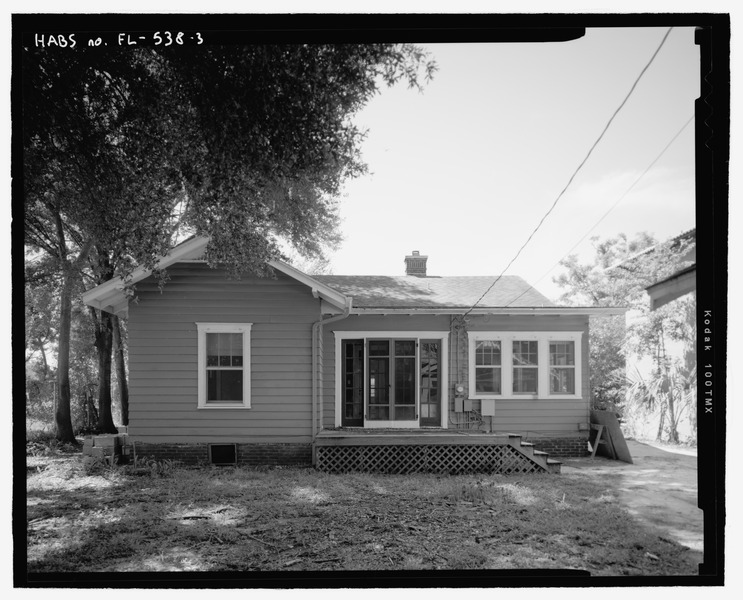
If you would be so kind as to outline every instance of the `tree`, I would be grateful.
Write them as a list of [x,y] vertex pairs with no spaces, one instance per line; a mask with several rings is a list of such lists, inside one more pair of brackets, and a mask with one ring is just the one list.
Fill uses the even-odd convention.
[[[554,279],[557,284],[567,289],[560,301],[578,305],[601,306],[624,306],[630,309],[628,323],[621,317],[594,319],[591,324],[590,358],[592,401],[594,408],[621,411],[628,396],[636,402],[660,413],[659,440],[667,429],[670,441],[678,441],[678,424],[681,413],[689,410],[690,386],[696,386],[696,372],[690,354],[682,361],[672,359],[665,349],[669,340],[682,341],[688,350],[694,348],[695,299],[691,297],[679,299],[656,311],[650,311],[645,288],[685,266],[683,259],[686,249],[694,241],[683,236],[659,245],[650,235],[643,233],[630,240],[623,234],[602,242],[593,237],[595,256],[591,263],[581,264],[574,255],[560,262],[567,271]],[[628,381],[625,364],[627,355],[649,357],[654,366],[653,378],[649,380],[633,373]]]
[[[358,152],[363,135],[350,119],[382,86],[404,80],[417,89],[436,67],[417,47],[404,44],[337,45],[296,44],[223,47],[90,49],[24,48],[23,57],[24,180],[26,243],[53,258],[60,276],[58,375],[60,393],[56,432],[60,440],[73,441],[69,418],[69,345],[72,290],[84,267],[92,268],[94,283],[102,283],[119,274],[125,278],[137,264],[152,268],[171,246],[176,234],[191,233],[210,236],[207,258],[211,265],[222,264],[235,276],[245,272],[270,275],[266,259],[281,257],[280,243],[287,243],[304,257],[315,258],[338,239],[336,196],[343,181],[366,171]],[[98,344],[102,374],[98,404],[110,405],[110,317],[100,314]]]
[[25,288],[25,323],[26,345],[25,367],[26,375],[26,414],[29,419],[42,422],[54,411],[55,388],[52,382],[56,372],[56,365],[49,359],[57,340],[58,322],[53,308],[58,300],[55,293],[55,285],[46,271],[44,262],[37,256],[27,256],[27,262]]
[[129,400],[128,381],[126,371],[125,346],[126,333],[121,320],[115,315],[112,320],[113,332],[113,342],[114,360],[117,377],[121,410],[122,425],[127,426],[129,422],[128,409]]
[[[57,374],[56,349],[58,344],[59,322],[58,316],[59,294],[58,274],[54,269],[52,261],[41,254],[27,256],[25,288],[26,336],[26,415],[38,424],[54,423],[54,414],[59,398],[57,387],[53,382]],[[82,304],[77,298],[81,289],[80,285],[74,290],[70,323],[69,363],[70,367],[69,385],[71,398],[79,397],[81,401],[80,407],[73,402],[70,407],[70,427],[73,432],[81,429],[85,397],[93,390],[91,370],[92,366],[91,358],[95,353],[90,337],[90,323]]]
[[58,330],[58,322],[53,308],[58,301],[53,275],[48,272],[49,266],[42,257],[27,256],[27,266],[25,274],[25,303],[26,365],[31,361],[40,361],[40,372],[42,379],[46,380],[52,369],[49,362],[49,353],[56,342]]

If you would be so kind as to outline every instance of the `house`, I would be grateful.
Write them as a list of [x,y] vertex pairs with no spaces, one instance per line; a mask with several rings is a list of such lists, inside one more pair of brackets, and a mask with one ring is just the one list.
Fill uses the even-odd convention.
[[151,272],[141,268],[133,274],[137,300],[131,303],[121,280],[112,280],[83,294],[85,304],[128,318],[129,368],[129,440],[137,454],[183,460],[255,464],[310,464],[331,471],[362,469],[402,472],[414,470],[495,470],[503,472],[556,470],[554,457],[584,455],[589,432],[588,328],[590,315],[622,314],[624,309],[560,307],[554,304],[518,277],[439,277],[427,275],[427,257],[415,252],[405,258],[405,276],[310,276],[281,261],[270,261],[276,278],[228,279],[223,271],[208,267],[201,259],[209,240],[195,237],[177,246],[158,265],[168,269],[169,280],[161,291]]
[[656,310],[678,298],[695,291],[696,287],[696,230],[694,229],[675,237],[672,243],[679,245],[683,242],[687,244],[682,251],[680,260],[686,262],[692,262],[692,264],[674,273],[670,276],[647,287],[646,291],[650,297],[651,310]]

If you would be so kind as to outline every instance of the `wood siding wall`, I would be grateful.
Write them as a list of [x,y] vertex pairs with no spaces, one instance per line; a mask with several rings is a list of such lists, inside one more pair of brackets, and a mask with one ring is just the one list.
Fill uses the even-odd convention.
[[[469,359],[468,352],[468,333],[480,331],[560,331],[583,332],[582,340],[581,399],[540,398],[536,399],[496,400],[496,416],[486,418],[486,424],[492,424],[492,430],[547,437],[582,436],[578,423],[588,423],[590,402],[588,330],[588,317],[513,316],[489,317],[470,315],[465,324],[459,317],[424,315],[390,315],[386,316],[353,316],[328,326],[324,330],[323,412],[323,427],[333,427],[335,423],[335,331],[449,331],[449,374],[448,403],[451,420],[457,420],[454,410],[455,386],[460,383],[466,389],[464,398],[468,398]],[[480,400],[473,400],[476,408],[480,409]]]
[[[312,323],[319,319],[319,300],[313,298],[308,287],[280,274],[274,279],[229,280],[224,272],[197,263],[176,265],[168,269],[170,278],[161,293],[152,277],[137,285],[138,302],[129,304],[130,435],[136,442],[166,442],[307,443],[311,441],[312,356],[311,339]],[[251,409],[198,409],[197,322],[253,323],[251,334]]]
[[[261,443],[311,443],[312,399],[312,324],[320,318],[320,300],[313,298],[309,288],[279,273],[275,279],[228,280],[223,272],[194,263],[176,265],[169,269],[170,278],[161,293],[152,277],[137,285],[138,302],[130,304],[129,317],[130,435],[136,441],[153,443],[210,442]],[[548,437],[581,435],[578,425],[589,421],[588,318],[535,316],[489,317],[471,315],[465,324],[460,318],[443,315],[393,315],[385,316],[353,316],[324,326],[322,333],[322,427],[334,427],[336,410],[335,331],[449,331],[449,387],[446,395],[450,413],[454,410],[454,391],[456,384],[468,385],[468,331],[582,331],[582,398],[572,400],[549,398],[496,401],[496,414],[492,419],[492,430]],[[198,409],[198,346],[196,322],[253,323],[251,334],[251,409]]]

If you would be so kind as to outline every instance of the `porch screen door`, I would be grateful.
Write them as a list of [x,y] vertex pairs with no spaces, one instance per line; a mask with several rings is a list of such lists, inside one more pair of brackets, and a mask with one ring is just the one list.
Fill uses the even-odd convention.
[[399,421],[410,421],[417,420],[416,407],[416,340],[394,340],[395,361],[394,370],[394,379],[393,416],[392,420]]
[[416,340],[368,340],[368,416],[369,421],[412,421],[416,419]]
[[420,345],[420,425],[425,426],[441,426],[441,400],[439,372],[440,340],[421,340]]

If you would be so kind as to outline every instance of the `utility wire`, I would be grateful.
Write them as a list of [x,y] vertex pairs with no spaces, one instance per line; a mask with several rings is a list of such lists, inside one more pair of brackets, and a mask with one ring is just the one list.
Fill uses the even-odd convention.
[[658,47],[653,54],[648,62],[636,78],[629,91],[623,100],[614,112],[601,133],[595,141],[582,161],[575,170],[562,190],[558,195],[549,209],[543,216],[538,224],[521,247],[502,272],[473,305],[463,315],[465,318],[476,307],[508,270],[531,240],[562,197],[603,137],[617,115],[625,105],[637,86],[640,80],[653,62],[673,29],[671,26],[665,34]]
[[635,181],[630,186],[583,236],[578,242],[574,245],[549,269],[537,280],[518,296],[511,300],[505,307],[508,307],[525,294],[531,290],[553,270],[584,241],[587,237],[614,209],[645,176],[655,165],[686,128],[694,119],[693,114],[678,131],[662,150]]

